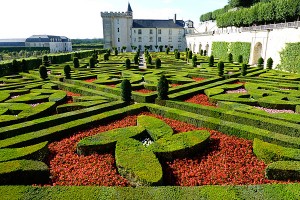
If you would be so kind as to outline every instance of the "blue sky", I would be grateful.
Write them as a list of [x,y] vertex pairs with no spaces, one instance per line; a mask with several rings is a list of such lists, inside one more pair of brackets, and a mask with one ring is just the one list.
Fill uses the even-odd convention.
[[[102,38],[102,20],[100,16],[100,12],[109,11],[126,11],[128,2],[123,0],[1,0],[0,22],[0,39],[7,38],[25,38],[35,34],[63,35],[73,39],[78,38]],[[194,21],[196,27],[198,23],[200,15],[223,7],[227,4],[228,0],[129,0],[133,11],[133,19],[172,19],[175,13],[177,14],[177,19],[190,20]]]

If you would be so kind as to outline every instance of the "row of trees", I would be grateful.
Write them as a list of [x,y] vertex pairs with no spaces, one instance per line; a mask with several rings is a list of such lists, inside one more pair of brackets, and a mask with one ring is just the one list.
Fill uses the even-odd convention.
[[22,50],[18,52],[16,51],[11,52],[7,51],[2,51],[0,54],[0,61],[7,60],[17,59],[24,58],[35,57],[39,57],[44,55],[49,54],[49,52],[48,50],[36,51],[30,51]]

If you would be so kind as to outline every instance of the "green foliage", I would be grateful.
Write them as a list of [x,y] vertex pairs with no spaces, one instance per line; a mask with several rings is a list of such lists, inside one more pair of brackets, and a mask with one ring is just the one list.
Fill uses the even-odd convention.
[[204,53],[202,48],[200,51],[200,55],[203,56],[203,52]]
[[152,57],[149,55],[147,58],[147,64],[153,65],[152,64]]
[[49,62],[50,64],[48,56],[46,55],[44,56],[43,57],[43,63],[46,67],[50,65]]
[[46,66],[42,65],[39,67],[39,70],[40,78],[44,79],[43,80],[47,79],[48,75],[47,73],[47,69]]
[[24,59],[22,59],[21,64],[22,72],[28,72],[28,64],[26,60]]
[[212,54],[209,58],[209,66],[212,67],[214,66],[214,56]]
[[228,62],[231,63],[233,62],[233,57],[232,53],[229,53],[228,56]]
[[242,76],[246,76],[247,72],[247,64],[243,63],[241,69],[241,74]]
[[197,67],[197,56],[195,54],[192,59],[192,63],[193,67]]
[[130,69],[131,67],[131,62],[129,58],[128,57],[125,61],[125,65],[126,69]]
[[118,52],[119,53],[117,48],[114,49],[115,56],[118,56]]
[[71,78],[71,72],[70,74],[71,70],[71,69],[70,65],[65,65],[64,68],[64,73],[66,78],[69,79]]
[[111,54],[111,50],[109,49],[107,49],[106,52],[110,57]]
[[230,42],[232,43],[226,42],[213,42],[212,47],[213,54],[218,58],[224,60],[228,60],[230,52],[233,56],[233,61],[238,61],[239,63],[239,58],[241,55],[243,59],[247,61],[249,60],[250,56],[251,43],[245,42]]
[[300,73],[300,43],[287,43],[285,49],[283,49],[280,53],[280,57],[281,63],[278,67],[278,69],[294,73]]
[[174,53],[175,55],[175,59],[180,59],[180,52],[179,51],[175,51]]
[[212,51],[213,55],[222,60],[227,60],[228,51],[229,43],[227,42],[213,42],[212,45]]
[[224,74],[224,62],[220,61],[218,63],[218,67],[217,65],[218,69],[218,74],[219,76],[223,76]]
[[193,53],[190,49],[188,52],[188,58],[191,59],[192,59]]
[[161,59],[159,58],[157,58],[155,62],[155,65],[156,69],[160,68],[161,66]]
[[165,75],[162,75],[159,80],[157,88],[158,92],[158,99],[163,100],[167,100],[168,98],[169,84],[167,78],[166,79]]
[[79,68],[79,66],[80,66],[78,57],[74,57],[73,60],[73,64],[74,68]]
[[137,54],[135,54],[134,59],[134,64],[138,65],[139,63],[139,55]]
[[300,161],[276,161],[278,162],[274,162],[268,165],[266,169],[266,176],[268,179],[275,180],[299,180],[300,178]]
[[95,66],[95,61],[93,57],[90,57],[89,62],[89,64],[90,68],[94,68]]
[[207,56],[207,50],[204,50],[203,55],[203,56]]
[[124,79],[121,84],[121,94],[122,100],[128,104],[130,104],[132,97],[132,90],[130,81],[128,79]]
[[159,47],[159,51],[162,52],[163,52],[163,45],[160,45]]
[[258,62],[257,66],[258,64],[258,67],[263,68],[264,63],[264,59],[261,57],[260,57],[257,62]]
[[14,70],[11,70],[15,73],[13,74],[18,74],[19,70],[19,62],[18,61],[14,59],[12,62],[12,69]]
[[270,56],[270,58],[268,58],[267,63],[267,69],[272,69],[273,65],[273,60]]
[[239,55],[238,59],[238,63],[243,63],[243,55]]

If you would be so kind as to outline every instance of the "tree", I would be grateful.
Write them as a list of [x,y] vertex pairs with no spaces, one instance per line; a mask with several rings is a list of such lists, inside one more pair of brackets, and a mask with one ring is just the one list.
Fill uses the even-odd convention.
[[157,88],[158,92],[158,99],[162,100],[166,100],[168,99],[168,95],[169,85],[168,81],[165,76],[166,75],[162,75],[159,80]]
[[238,61],[239,63],[243,63],[243,56],[241,55],[238,56]]
[[44,79],[43,80],[47,79],[48,75],[47,73],[47,69],[46,66],[42,65],[39,67],[40,78]]
[[197,56],[195,54],[192,59],[192,63],[193,67],[197,67]]
[[157,58],[155,62],[156,69],[160,68],[161,66],[161,59],[159,58]]
[[224,62],[220,61],[219,61],[217,66],[218,68],[218,74],[219,76],[223,76],[224,74]]
[[24,59],[22,59],[21,63],[22,71],[24,72],[28,72],[28,65],[26,60]]
[[90,68],[94,68],[95,66],[95,62],[93,57],[90,57],[89,62],[89,64]]
[[139,55],[137,54],[135,54],[134,58],[134,62],[137,66],[139,63]]
[[273,65],[273,60],[270,56],[270,58],[268,58],[267,63],[267,69],[272,69]]
[[228,56],[228,61],[229,63],[233,63],[233,57],[232,53],[229,53]]
[[73,60],[74,69],[75,68],[79,68],[79,66],[80,66],[78,57],[74,57]]
[[130,59],[127,58],[125,62],[125,65],[126,69],[130,69],[131,67],[131,63]]
[[12,71],[15,75],[16,74],[19,72],[19,62],[18,61],[14,59],[12,62]]
[[70,65],[65,65],[64,68],[64,72],[66,79],[70,79],[71,78],[71,74],[70,71],[71,73],[71,69]]
[[214,66],[214,56],[212,54],[209,58],[209,66],[212,67]]
[[244,76],[247,74],[247,64],[243,63],[241,69],[241,75]]
[[258,67],[263,68],[264,62],[264,60],[261,56],[258,60]]
[[123,101],[127,104],[130,104],[131,100],[132,92],[131,84],[129,80],[125,79],[124,79],[121,84],[121,97]]

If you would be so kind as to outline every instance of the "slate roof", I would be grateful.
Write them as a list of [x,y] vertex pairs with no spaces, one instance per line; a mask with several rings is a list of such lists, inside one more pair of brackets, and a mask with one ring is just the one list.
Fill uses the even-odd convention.
[[128,7],[127,12],[133,12],[131,7],[130,3],[128,3]]
[[54,42],[60,42],[64,39],[60,37],[62,36],[43,35],[34,35],[26,39],[26,42],[51,42],[51,39],[54,39],[53,43]]
[[25,40],[27,39],[0,39],[0,47],[25,47]]
[[172,19],[166,20],[148,20],[136,19],[138,20],[133,20],[133,28],[184,28],[184,21],[182,20],[176,20],[176,24]]

